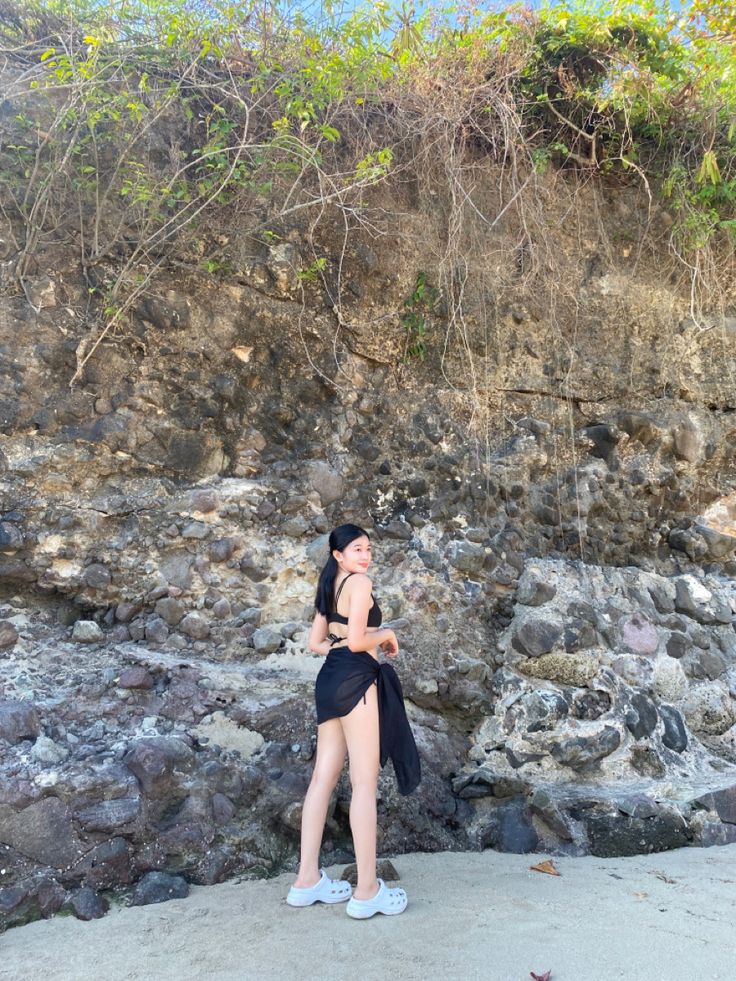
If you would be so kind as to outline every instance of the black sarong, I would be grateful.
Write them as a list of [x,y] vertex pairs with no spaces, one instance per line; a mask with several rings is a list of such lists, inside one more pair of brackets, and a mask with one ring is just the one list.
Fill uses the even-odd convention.
[[318,724],[347,715],[364,696],[371,684],[377,683],[380,741],[380,761],[382,768],[390,757],[394,767],[400,794],[408,795],[419,785],[421,778],[420,760],[416,745],[405,710],[401,683],[392,665],[379,662],[367,652],[353,652],[346,646],[331,649],[316,679],[315,694]]

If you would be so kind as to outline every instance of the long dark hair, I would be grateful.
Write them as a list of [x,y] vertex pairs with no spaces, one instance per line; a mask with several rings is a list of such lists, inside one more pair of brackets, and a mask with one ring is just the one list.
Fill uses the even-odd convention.
[[315,606],[318,612],[326,616],[332,612],[335,580],[339,569],[337,562],[332,554],[334,550],[342,551],[352,542],[361,537],[370,537],[365,530],[354,524],[346,523],[337,527],[330,533],[329,540],[330,555],[320,574],[318,582],[315,600]]

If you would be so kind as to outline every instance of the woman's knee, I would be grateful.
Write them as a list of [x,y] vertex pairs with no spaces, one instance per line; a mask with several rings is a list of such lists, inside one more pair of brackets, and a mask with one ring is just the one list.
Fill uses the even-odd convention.
[[375,794],[377,792],[378,776],[378,767],[374,773],[371,769],[357,773],[350,771],[350,780],[352,793],[363,792]]
[[326,769],[315,769],[312,776],[311,785],[316,789],[323,790],[330,793],[335,789],[340,777],[341,770],[339,770],[324,768]]

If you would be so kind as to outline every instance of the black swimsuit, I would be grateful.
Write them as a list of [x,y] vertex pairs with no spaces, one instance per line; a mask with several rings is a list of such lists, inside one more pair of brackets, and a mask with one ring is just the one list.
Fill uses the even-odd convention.
[[[420,761],[413,735],[406,714],[400,681],[392,665],[380,662],[368,652],[354,652],[344,643],[345,639],[329,633],[333,644],[342,640],[342,645],[331,649],[316,679],[315,694],[318,724],[348,715],[365,695],[372,684],[377,684],[380,740],[380,762],[383,767],[388,758],[392,759],[400,793],[404,795],[411,793],[418,785],[421,778]],[[382,614],[375,600],[369,611],[367,625],[373,627],[381,626]],[[349,623],[347,618],[332,611],[328,616],[328,622]],[[347,575],[339,587],[335,600],[335,608],[344,583]]]

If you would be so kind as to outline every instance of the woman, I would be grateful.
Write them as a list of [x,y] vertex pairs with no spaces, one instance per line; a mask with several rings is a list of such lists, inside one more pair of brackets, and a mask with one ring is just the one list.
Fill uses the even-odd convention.
[[[419,758],[405,712],[400,683],[391,665],[378,662],[378,649],[392,659],[399,653],[395,631],[381,627],[382,614],[372,595],[371,581],[366,574],[371,561],[371,542],[366,532],[354,524],[342,524],[329,535],[330,556],[320,575],[315,602],[316,612],[309,637],[310,650],[327,657],[315,683],[318,729],[315,770],[303,806],[299,874],[286,899],[291,906],[306,906],[318,901],[333,903],[348,900],[347,913],[362,920],[380,912],[389,915],[401,913],[408,903],[404,889],[389,889],[376,875],[376,794],[379,767],[391,756],[402,794],[410,793],[420,782]],[[319,852],[330,798],[339,778],[347,751],[351,784],[350,822],[357,866],[357,885],[352,895],[347,881],[331,881],[319,867]]]

